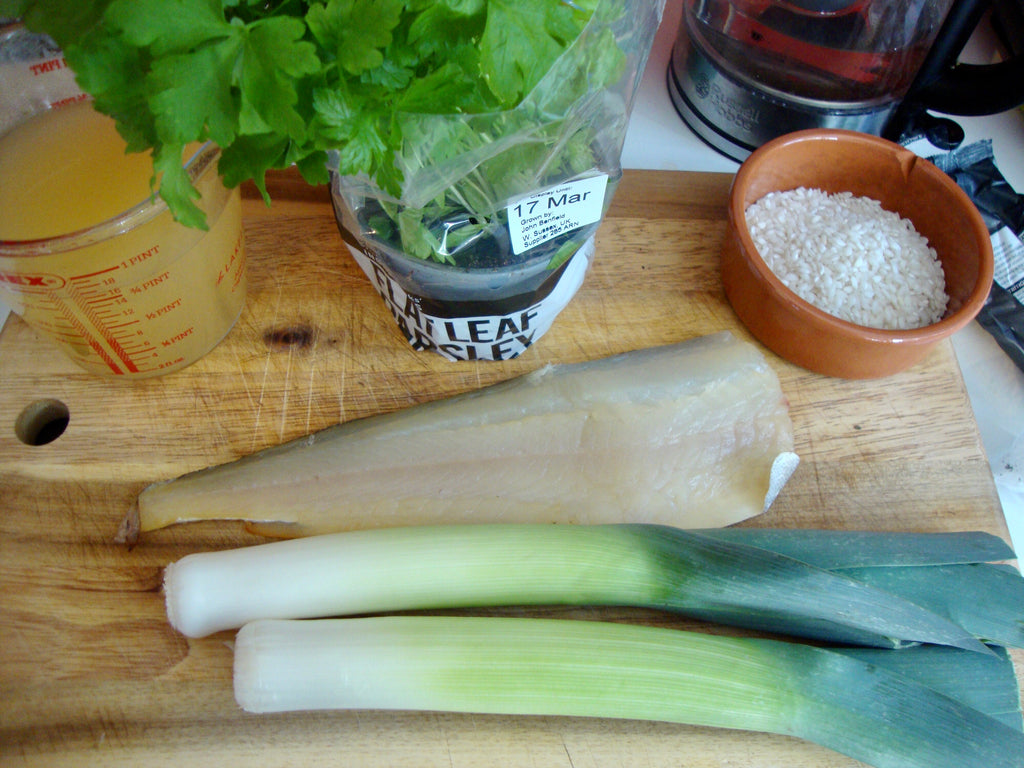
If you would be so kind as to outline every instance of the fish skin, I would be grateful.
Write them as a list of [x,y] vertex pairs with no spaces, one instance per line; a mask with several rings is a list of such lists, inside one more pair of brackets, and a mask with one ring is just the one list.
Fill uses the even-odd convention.
[[779,489],[779,476],[770,492],[773,469],[782,468],[782,484],[795,466],[792,425],[777,376],[756,346],[724,332],[669,345],[640,350],[585,363],[551,365],[487,388],[385,414],[347,422],[231,462],[148,486],[136,500],[141,532],[200,519],[244,519],[255,532],[286,537],[374,527],[485,522],[657,523],[689,528],[726,526],[762,513]]

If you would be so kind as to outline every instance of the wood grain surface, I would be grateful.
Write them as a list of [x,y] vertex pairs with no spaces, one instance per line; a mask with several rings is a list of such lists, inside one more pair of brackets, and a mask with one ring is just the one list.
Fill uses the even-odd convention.
[[[132,383],[96,379],[80,371],[13,316],[0,337],[0,766],[442,766],[449,768],[500,766],[751,768],[853,768],[858,762],[790,738],[644,722],[392,712],[354,712],[253,716],[236,709],[231,688],[231,633],[189,641],[167,626],[160,586],[163,566],[185,554],[258,541],[236,524],[178,526],[146,536],[132,551],[113,542],[118,523],[136,494],[148,483],[232,459],[336,423],[480,387],[555,361],[579,361],[727,329],[749,339],[724,299],[717,268],[730,175],[628,171],[598,236],[597,257],[580,292],[542,340],[514,362],[454,363],[409,348],[371,286],[345,251],[324,189],[308,187],[291,172],[272,176],[270,209],[248,188],[244,208],[250,282],[247,307],[227,340],[200,362],[174,375]],[[791,403],[800,467],[771,510],[747,525],[933,531],[980,529],[1009,537],[951,345],[945,343],[916,368],[881,381],[841,381],[803,371],[766,352]],[[14,426],[23,410],[46,398],[63,402],[71,415],[66,433],[50,444],[32,447],[19,441]],[[577,609],[542,613],[687,626],[683,621],[649,612]]]

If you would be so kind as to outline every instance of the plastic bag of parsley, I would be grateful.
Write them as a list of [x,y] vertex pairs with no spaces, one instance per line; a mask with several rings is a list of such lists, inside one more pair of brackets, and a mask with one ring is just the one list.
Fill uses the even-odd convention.
[[522,0],[516,3],[480,2],[438,3],[396,26],[392,46],[417,45],[432,25],[443,27],[458,43],[440,52],[422,76],[411,76],[406,68],[394,74],[402,105],[391,117],[394,166],[379,167],[376,174],[361,172],[362,161],[344,147],[330,153],[332,196],[339,225],[352,253],[390,309],[404,335],[416,349],[432,349],[451,359],[507,359],[518,355],[539,338],[580,287],[592,257],[594,235],[621,175],[620,156],[633,101],[663,9],[664,0]]

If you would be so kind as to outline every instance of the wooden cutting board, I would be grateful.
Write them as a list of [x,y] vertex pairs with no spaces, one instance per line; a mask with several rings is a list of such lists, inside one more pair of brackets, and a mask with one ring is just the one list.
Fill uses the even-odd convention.
[[[544,338],[519,359],[502,363],[454,363],[409,348],[381,302],[343,247],[325,190],[306,186],[293,172],[271,177],[274,205],[268,210],[249,188],[244,206],[250,281],[247,307],[228,339],[202,361],[174,375],[134,383],[100,380],[81,372],[13,316],[0,340],[0,764],[42,766],[440,766],[451,767],[516,766],[747,768],[852,768],[857,762],[795,739],[656,723],[558,718],[367,712],[251,716],[235,708],[231,684],[231,633],[187,641],[166,624],[160,587],[162,566],[188,553],[257,541],[233,523],[179,526],[150,535],[131,551],[113,542],[118,523],[134,497],[146,484],[241,456],[343,421],[481,387],[552,362],[584,360],[727,329],[749,339],[725,300],[716,265],[724,228],[729,175],[628,171],[598,236],[596,259],[580,292]],[[944,343],[918,367],[881,381],[841,381],[806,372],[767,354],[791,403],[800,467],[773,507],[749,525],[931,531],[982,529],[1009,538],[952,347]],[[22,412],[49,398],[63,403],[71,414],[67,431],[52,444],[30,447],[16,437],[15,424]],[[567,615],[675,624],[676,620],[647,612],[578,610]]]

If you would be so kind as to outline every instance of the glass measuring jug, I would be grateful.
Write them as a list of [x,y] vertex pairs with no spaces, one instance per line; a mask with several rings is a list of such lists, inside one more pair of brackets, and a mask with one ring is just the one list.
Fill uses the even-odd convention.
[[[217,174],[218,149],[213,145],[197,146],[183,162],[201,197],[197,203],[207,216],[208,232],[176,224],[163,202],[130,186],[131,164],[141,161],[112,150],[112,121],[93,112],[86,96],[77,90],[60,53],[43,38],[14,25],[0,33],[0,297],[36,331],[56,344],[84,369],[102,376],[134,378],[168,373],[193,363],[217,345],[233,326],[245,302],[246,280],[239,191],[226,189]],[[152,168],[142,174],[145,185]]]

